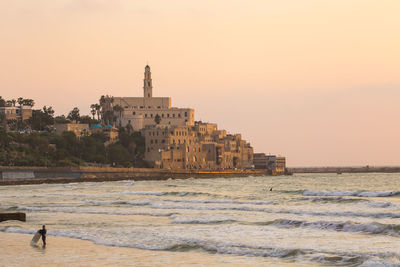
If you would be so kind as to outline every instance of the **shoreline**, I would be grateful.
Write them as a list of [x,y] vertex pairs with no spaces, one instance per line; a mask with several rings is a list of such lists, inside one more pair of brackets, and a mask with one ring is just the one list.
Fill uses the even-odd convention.
[[32,167],[0,167],[0,186],[15,185],[40,184],[47,183],[63,183],[86,182],[98,182],[128,180],[140,181],[153,180],[183,179],[194,178],[198,179],[217,178],[247,177],[250,176],[264,176],[271,175],[265,170],[234,170],[212,171],[195,171],[183,170],[175,171],[159,169],[127,168],[107,168],[89,167],[67,168],[54,168]]
[[[95,243],[91,241],[65,237],[53,236],[48,236],[47,241],[47,246],[43,249],[40,239],[37,246],[33,247],[29,244],[33,234],[0,232],[2,257],[0,257],[0,266],[138,266],[142,267],[151,266],[169,266],[173,267],[184,266],[231,266],[235,267],[244,266],[254,266],[252,262],[245,256],[218,254],[213,254],[207,253],[207,257],[201,256],[204,252],[195,250],[190,252],[147,250],[126,247],[108,246]],[[315,264],[309,264],[295,263],[282,260],[262,258],[261,261],[269,266],[310,266]],[[193,253],[198,255],[193,259]]]

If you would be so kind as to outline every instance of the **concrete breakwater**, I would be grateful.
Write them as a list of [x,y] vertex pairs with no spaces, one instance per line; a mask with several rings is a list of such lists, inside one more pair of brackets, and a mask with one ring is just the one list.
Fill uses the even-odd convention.
[[370,166],[363,166],[359,167],[296,167],[288,168],[288,171],[292,173],[364,173],[373,172],[392,173],[396,173],[400,172],[400,167]]
[[94,182],[124,180],[165,180],[171,178],[177,179],[194,178],[236,177],[249,176],[256,176],[267,175],[266,170],[231,170],[209,171],[179,170],[172,170],[137,168],[111,168],[89,167],[65,168],[26,167],[0,167],[0,185],[36,184],[43,183],[63,183],[91,181]]
[[26,221],[26,215],[25,213],[17,212],[13,212],[11,213],[0,213],[0,222],[9,220],[13,220]]

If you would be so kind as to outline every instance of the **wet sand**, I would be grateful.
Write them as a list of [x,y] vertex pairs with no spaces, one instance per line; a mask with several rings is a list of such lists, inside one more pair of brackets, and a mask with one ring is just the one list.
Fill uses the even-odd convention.
[[[254,266],[254,258],[246,256],[220,255],[213,255],[207,254],[206,258],[199,255],[195,257],[190,253],[159,251],[153,251],[130,248],[112,247],[94,244],[93,242],[75,239],[61,237],[47,236],[47,247],[43,249],[41,239],[36,247],[29,246],[32,235],[0,232],[0,249],[1,253],[0,262],[0,266],[139,266],[143,267],[150,266],[236,266]],[[296,263],[270,262],[267,258],[265,263],[256,266],[303,266]],[[235,264],[230,261],[230,257],[235,257]],[[199,251],[194,253],[205,253]]]

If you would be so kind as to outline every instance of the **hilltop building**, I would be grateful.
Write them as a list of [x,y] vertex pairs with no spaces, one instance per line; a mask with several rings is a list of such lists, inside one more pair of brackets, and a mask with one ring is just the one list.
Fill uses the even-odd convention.
[[[160,123],[172,126],[190,126],[194,125],[194,110],[189,108],[181,108],[171,107],[171,97],[153,97],[153,88],[150,68],[148,65],[145,67],[143,93],[143,97],[106,97],[101,105],[102,105],[103,114],[108,111],[112,111],[117,119],[116,122],[116,126],[121,127],[125,127],[129,125],[136,131],[140,130],[148,126],[156,124],[155,121],[156,117],[159,117],[159,123]],[[119,106],[119,110],[115,109],[116,106]]]
[[54,128],[56,134],[60,135],[64,132],[70,131],[74,133],[78,138],[89,135],[89,124],[85,124],[73,122],[69,123],[65,123],[55,124]]
[[252,166],[253,158],[253,148],[244,140],[242,140],[240,134],[233,135],[227,134],[225,130],[218,130],[216,124],[197,122],[192,126],[182,126],[156,125],[148,126],[142,130],[142,134],[145,138],[145,144],[146,150],[144,159],[156,168],[177,169],[240,169]]
[[32,107],[30,106],[25,105],[22,105],[18,106],[10,106],[0,107],[0,123],[8,130],[8,126],[7,121],[11,120],[15,120],[17,122],[22,122],[27,120],[31,118],[32,116]]

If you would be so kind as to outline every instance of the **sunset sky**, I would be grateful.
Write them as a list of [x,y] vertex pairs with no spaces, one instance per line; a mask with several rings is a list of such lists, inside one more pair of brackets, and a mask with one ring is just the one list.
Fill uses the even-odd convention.
[[188,0],[1,0],[0,7],[0,95],[6,99],[22,97],[35,99],[37,108],[53,106],[57,114],[66,114],[74,107],[80,107],[81,113],[89,114],[90,104],[95,103],[102,94],[117,96],[143,96],[142,82],[144,67],[147,63],[152,67],[153,96],[171,96],[173,106],[194,108],[196,120],[213,122],[232,133],[241,133],[244,138],[250,141],[256,151],[287,156],[287,166],[386,165],[400,165],[400,0],[219,0],[192,1]]

